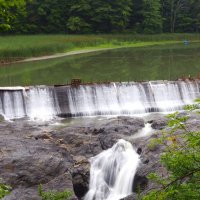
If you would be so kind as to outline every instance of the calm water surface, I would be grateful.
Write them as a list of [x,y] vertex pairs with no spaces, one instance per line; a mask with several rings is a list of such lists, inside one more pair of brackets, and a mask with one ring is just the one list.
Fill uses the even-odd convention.
[[143,48],[127,48],[105,51],[71,56],[43,61],[28,62],[2,66],[0,68],[0,86],[29,85],[43,85],[64,84],[68,82],[73,78],[79,78],[86,82],[95,81],[125,81],[160,80],[162,79],[173,80],[184,75],[188,75],[195,76],[200,73],[200,43],[192,43],[186,46],[182,44],[155,46]]

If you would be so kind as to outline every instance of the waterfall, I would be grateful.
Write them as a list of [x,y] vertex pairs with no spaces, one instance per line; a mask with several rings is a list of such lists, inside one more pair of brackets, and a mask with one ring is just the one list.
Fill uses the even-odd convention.
[[133,148],[130,143],[122,139],[120,139],[113,147],[107,150],[92,158],[91,159],[90,179],[89,190],[84,199],[85,200],[117,200],[125,197],[131,194],[133,186],[133,181],[137,168],[139,164],[139,156]]
[[50,119],[58,113],[59,113],[59,109],[57,99],[54,95],[54,90],[50,88],[44,87],[39,87],[41,88],[35,87],[30,89],[28,95],[26,104],[27,106],[27,116],[32,119],[41,119],[46,120]]
[[40,119],[44,120],[53,118],[57,115],[62,116],[86,116],[109,115],[132,115],[143,114],[153,112],[171,112],[182,109],[184,105],[193,103],[196,98],[200,97],[200,81],[154,81],[152,82],[141,82],[117,83],[103,84],[81,85],[77,87],[71,86],[50,87],[46,86],[40,86],[27,88],[19,87],[12,87],[14,88],[6,87],[0,88],[0,113],[10,119],[27,117],[33,119]]
[[170,81],[153,81],[155,82],[134,83],[136,82],[124,83],[112,83],[105,85],[82,85],[76,88],[66,88],[66,96],[68,97],[70,113],[74,116],[85,116],[108,115],[129,115],[142,114],[152,112],[170,112],[182,109],[184,105],[193,103],[196,98],[200,96],[199,82]]
[[56,96],[54,95],[54,91],[52,88],[48,87],[44,86],[46,87],[31,87],[26,92],[25,88],[13,87],[15,88],[0,88],[0,114],[4,115],[6,118],[11,119],[22,118],[27,117],[31,119],[48,120],[52,118],[58,114],[60,112]]
[[3,91],[5,92],[0,91],[0,114],[2,114],[6,116],[6,118],[20,118],[25,116],[25,111],[23,103],[24,103],[23,96],[23,92],[21,90],[17,91],[11,91],[7,90],[9,91]]

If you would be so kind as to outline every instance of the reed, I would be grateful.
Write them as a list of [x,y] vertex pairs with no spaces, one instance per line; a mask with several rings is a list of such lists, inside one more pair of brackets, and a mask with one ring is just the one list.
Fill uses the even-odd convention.
[[108,34],[106,35],[48,35],[10,36],[0,36],[0,62],[9,62],[15,60],[19,60],[24,59],[30,57],[34,57],[54,54],[57,53],[70,52],[68,51],[76,50],[92,48],[105,48],[114,47],[137,46],[145,46],[157,44],[161,44],[179,42],[185,40],[196,41],[200,41],[200,34],[170,34],[148,35],[124,34]]

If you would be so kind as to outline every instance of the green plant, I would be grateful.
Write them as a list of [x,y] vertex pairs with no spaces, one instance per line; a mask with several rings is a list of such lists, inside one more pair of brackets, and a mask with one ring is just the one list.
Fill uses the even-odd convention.
[[[161,162],[166,168],[168,172],[168,176],[162,177],[154,173],[149,174],[149,179],[157,183],[161,187],[153,190],[142,199],[145,200],[199,200],[200,198],[200,131],[194,131],[187,129],[186,122],[190,117],[179,115],[178,111],[176,113],[168,115],[169,120],[168,127],[170,127],[170,131],[164,131],[161,137],[158,141],[154,140],[160,144],[161,140],[166,147],[165,150],[161,156]],[[191,112],[195,112],[196,108],[198,108],[198,104],[200,104],[200,100],[196,100],[197,104],[190,106],[186,106],[186,110],[191,113]],[[199,111],[195,113],[200,114]]]
[[11,190],[11,187],[2,183],[2,181],[0,178],[0,199],[9,194]]
[[43,191],[42,185],[40,184],[38,188],[38,191],[39,195],[42,199],[43,200],[65,200],[70,199],[68,198],[72,196],[72,193],[71,192],[66,190],[66,191],[59,192],[57,191]]

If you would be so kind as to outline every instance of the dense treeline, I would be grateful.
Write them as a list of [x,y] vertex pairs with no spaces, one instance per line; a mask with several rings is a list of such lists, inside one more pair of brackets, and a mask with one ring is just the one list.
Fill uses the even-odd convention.
[[200,32],[200,0],[94,0],[24,0],[0,0],[0,33],[5,34],[9,33],[20,34],[49,33],[103,33],[122,32],[145,33],[178,32]]

